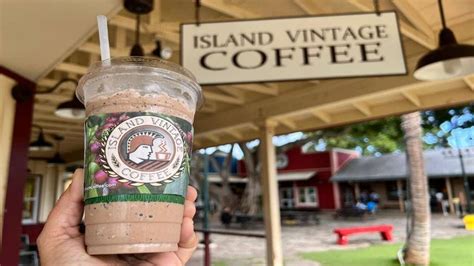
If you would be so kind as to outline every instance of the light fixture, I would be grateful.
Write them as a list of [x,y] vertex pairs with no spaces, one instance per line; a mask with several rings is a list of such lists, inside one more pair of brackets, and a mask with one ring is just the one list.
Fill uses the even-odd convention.
[[55,115],[59,117],[71,119],[83,119],[85,116],[85,110],[83,104],[77,99],[78,98],[74,96],[72,97],[74,98],[69,101],[60,104],[57,108],[55,112]]
[[38,139],[37,140],[30,143],[29,148],[30,151],[49,151],[53,149],[53,144],[45,140],[44,134],[43,132],[43,128],[37,125],[32,125],[32,127],[40,128],[39,129]]
[[124,0],[124,7],[130,12],[136,15],[136,22],[135,39],[135,43],[132,48],[130,52],[130,56],[143,56],[145,55],[143,47],[140,44],[140,15],[149,14],[153,9],[153,0]]
[[414,77],[419,80],[440,80],[463,76],[474,73],[474,45],[458,44],[453,32],[448,28],[446,26],[444,11],[442,4],[442,0],[438,0],[438,4],[442,23],[442,28],[439,34],[439,46],[438,48],[427,53],[419,60],[414,73]]
[[55,135],[54,138],[56,141],[57,142],[56,147],[56,152],[52,158],[47,161],[47,163],[51,165],[56,164],[65,164],[65,160],[61,157],[59,152],[60,148],[60,143],[64,138],[64,137],[57,135]]
[[[72,99],[66,102],[61,103],[55,110],[55,115],[62,118],[71,119],[85,119],[85,110],[83,105],[76,97],[73,93]],[[76,88],[78,81],[74,79],[67,78],[59,81],[52,87],[46,90],[35,92],[38,94],[44,94],[52,92],[58,88],[64,83],[68,82],[73,83]]]
[[171,58],[173,52],[171,48],[166,46],[163,47],[160,40],[156,40],[156,47],[152,52],[153,55],[161,58],[166,60],[170,58]]

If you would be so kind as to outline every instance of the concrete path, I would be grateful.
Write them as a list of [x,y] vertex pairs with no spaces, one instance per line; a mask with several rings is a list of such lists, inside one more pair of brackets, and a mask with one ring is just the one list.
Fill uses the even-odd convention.
[[[384,244],[381,239],[379,234],[365,234],[350,236],[348,246],[340,246],[336,244],[336,236],[332,233],[335,227],[362,226],[376,224],[392,224],[394,227],[394,243],[398,243],[402,244],[405,239],[405,234],[406,219],[404,215],[397,211],[384,211],[378,214],[376,218],[363,221],[357,219],[353,220],[334,220],[329,213],[324,213],[320,215],[321,221],[320,225],[294,226],[282,226],[282,235],[283,251],[286,265],[295,266],[314,266],[319,264],[309,261],[305,261],[298,255],[303,252],[322,251],[336,249],[351,249],[365,247],[376,244]],[[215,245],[211,250],[212,262],[218,262],[219,266],[265,265],[265,240],[255,238],[235,236],[217,235],[212,235],[211,239]],[[432,238],[450,238],[469,234],[474,235],[474,232],[469,232],[462,228],[462,220],[452,216],[443,216],[439,214],[433,214],[432,219]],[[188,265],[193,266],[202,265],[203,251],[199,248]],[[263,232],[263,225],[258,225],[256,229],[246,231],[255,232]],[[213,228],[222,228],[217,223]]]

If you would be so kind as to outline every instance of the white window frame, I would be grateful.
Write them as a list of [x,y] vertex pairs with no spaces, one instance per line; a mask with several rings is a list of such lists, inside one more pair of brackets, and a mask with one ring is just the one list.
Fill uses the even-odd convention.
[[34,190],[35,192],[34,197],[28,197],[28,198],[24,196],[23,201],[22,210],[23,210],[25,202],[29,201],[33,202],[32,217],[33,218],[26,219],[22,219],[22,224],[34,224],[38,223],[39,205],[40,198],[41,182],[41,175],[31,175],[27,177],[29,179],[34,178],[35,180]]
[[[295,205],[295,201],[293,187],[284,187],[279,189],[280,193],[280,208],[293,208],[297,205]],[[284,191],[287,191],[291,196],[291,198],[285,198],[283,197],[284,193]],[[291,203],[287,205],[291,205],[292,206],[285,207],[283,203],[286,202],[284,201]]]
[[[296,198],[296,207],[318,207],[319,205],[319,199],[318,194],[317,187],[313,186],[306,186],[302,187],[297,187],[296,189],[297,193]],[[307,202],[306,199],[309,199],[310,197],[310,189],[313,189],[314,193],[314,197],[315,201],[313,202]],[[300,201],[300,190],[303,189],[304,191],[305,199],[304,203]]]

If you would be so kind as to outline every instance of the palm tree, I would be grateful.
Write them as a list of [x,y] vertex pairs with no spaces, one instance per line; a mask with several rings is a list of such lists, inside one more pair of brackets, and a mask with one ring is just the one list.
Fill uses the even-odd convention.
[[421,136],[422,132],[421,123],[421,117],[419,112],[402,115],[402,127],[405,137],[406,149],[408,160],[408,167],[410,175],[409,182],[412,209],[411,214],[411,231],[408,236],[405,254],[405,262],[409,264],[422,265],[429,265],[430,233],[430,214],[427,178],[425,172],[422,145]]

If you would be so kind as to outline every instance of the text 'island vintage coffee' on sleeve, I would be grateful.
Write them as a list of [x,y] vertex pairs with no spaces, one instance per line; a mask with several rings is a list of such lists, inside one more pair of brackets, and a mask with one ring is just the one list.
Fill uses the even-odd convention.
[[176,65],[156,59],[148,58],[127,57],[113,59],[108,62],[101,62],[93,66],[81,80],[77,94],[86,106],[87,118],[85,124],[85,206],[86,242],[88,254],[112,254],[161,252],[177,250],[189,177],[193,132],[192,124],[196,109],[201,101],[201,91],[193,76],[184,69]]

